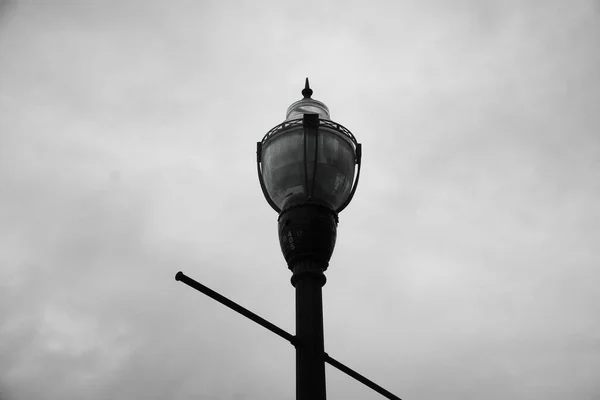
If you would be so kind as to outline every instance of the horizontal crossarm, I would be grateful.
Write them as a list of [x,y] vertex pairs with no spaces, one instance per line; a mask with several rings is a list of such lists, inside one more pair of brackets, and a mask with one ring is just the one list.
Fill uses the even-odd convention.
[[[281,337],[287,340],[296,347],[298,344],[295,336],[290,334],[282,329],[238,304],[225,297],[184,274],[181,270],[175,277],[176,281],[180,281],[208,296],[231,309],[243,315]],[[391,400],[401,400],[401,399],[365,377],[331,357],[326,353],[324,353],[324,361],[374,390],[385,397]]]
[[393,400],[402,400],[393,394],[362,375],[341,363],[325,353],[325,361],[331,365],[336,368],[362,383],[387,398]]
[[180,271],[175,276],[176,281],[180,281],[208,296],[231,309],[243,315],[281,337],[289,341],[292,345],[296,345],[295,337],[287,332],[268,321],[236,303],[189,277]]

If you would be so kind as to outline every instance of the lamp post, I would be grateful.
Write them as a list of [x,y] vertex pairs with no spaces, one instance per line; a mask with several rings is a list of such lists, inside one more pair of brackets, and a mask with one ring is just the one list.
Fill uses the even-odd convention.
[[325,360],[323,328],[322,287],[326,281],[324,272],[327,268],[335,245],[338,215],[350,202],[357,187],[361,162],[361,146],[348,129],[330,119],[329,110],[325,104],[313,98],[307,77],[302,99],[292,104],[287,111],[286,120],[269,131],[257,145],[257,165],[260,184],[267,201],[272,208],[279,213],[278,224],[279,240],[284,257],[292,274],[291,282],[296,292],[296,400],[325,400]]
[[329,110],[325,104],[311,98],[312,92],[307,78],[303,94],[304,98],[292,104],[288,109],[285,121],[269,131],[257,145],[257,167],[261,188],[269,205],[279,214],[278,229],[281,248],[292,275],[291,282],[296,290],[296,336],[291,334],[224,296],[179,271],[175,276],[175,280],[180,281],[258,324],[291,343],[296,349],[296,400],[325,400],[325,362],[391,400],[401,399],[369,379],[324,352],[322,297],[322,287],[326,281],[324,273],[328,266],[335,244],[338,215],[350,202],[354,194],[359,180],[361,165],[361,146],[349,130],[329,119]]

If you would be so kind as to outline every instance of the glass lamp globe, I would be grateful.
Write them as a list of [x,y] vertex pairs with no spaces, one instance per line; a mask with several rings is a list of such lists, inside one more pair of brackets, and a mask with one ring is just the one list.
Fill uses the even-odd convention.
[[[322,102],[311,98],[312,94],[307,77],[305,87],[302,93],[304,98],[294,103],[288,108],[285,121],[269,131],[258,145],[257,157],[259,178],[265,197],[270,205],[279,213],[292,206],[304,204],[318,204],[324,206],[337,213],[344,209],[350,201],[355,191],[360,169],[361,146],[356,140],[350,131],[339,124],[331,121],[328,107]],[[355,178],[355,169],[358,164],[358,171]]]

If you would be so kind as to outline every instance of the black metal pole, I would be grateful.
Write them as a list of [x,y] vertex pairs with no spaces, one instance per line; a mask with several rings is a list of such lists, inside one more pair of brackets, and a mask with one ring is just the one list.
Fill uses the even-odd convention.
[[349,376],[357,380],[378,393],[391,400],[401,400],[401,399],[377,384],[333,358],[326,353],[325,354],[325,361],[332,366],[345,373]]
[[322,287],[325,281],[322,269],[318,264],[310,260],[296,262],[294,269],[294,275],[293,280],[296,292],[296,400],[326,400],[326,395],[323,320],[322,293]]
[[303,204],[289,207],[281,213],[278,222],[281,248],[289,268],[294,273],[291,280],[296,292],[296,400],[326,400],[326,395],[323,320],[322,287],[326,281],[324,272],[327,268],[335,244],[337,221],[337,215],[328,208],[313,204]]
[[183,272],[179,271],[175,277],[175,281],[180,281],[217,301],[231,309],[243,315],[281,337],[289,341],[292,345],[296,346],[296,338],[292,335],[275,325],[222,295],[209,288],[184,274]]
[[[300,278],[307,278],[322,282],[320,286],[308,281],[304,284],[297,286],[297,298],[296,307],[301,310],[297,314],[297,326],[303,333],[305,347],[297,355],[297,379],[302,372],[301,385],[297,385],[297,396],[300,392],[310,400],[314,394],[304,389],[310,382],[311,377],[306,374],[313,365],[318,367],[312,370],[319,371],[319,382],[323,382],[323,392],[325,388],[325,371],[320,369],[319,357],[312,357],[308,349],[317,349],[313,354],[321,354],[321,358],[335,368],[343,372],[391,400],[401,400],[399,398],[367,378],[333,358],[323,351],[323,325],[321,288],[325,281],[322,271],[315,270],[315,263],[297,263],[296,273],[292,279],[292,283],[296,284]],[[197,290],[233,310],[243,315],[288,341],[297,348],[299,347],[298,338],[292,335],[268,321],[193,279],[181,272],[176,273],[175,279]],[[317,339],[312,341],[312,348],[310,344],[311,340],[316,337]],[[314,316],[318,317],[315,324]]]

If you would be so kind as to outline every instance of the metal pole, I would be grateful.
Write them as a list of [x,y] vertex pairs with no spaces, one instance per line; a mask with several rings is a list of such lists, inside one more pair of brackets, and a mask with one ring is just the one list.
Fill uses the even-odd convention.
[[[179,271],[174,278],[197,290],[233,310],[241,314],[290,342],[297,350],[297,399],[325,399],[325,374],[324,363],[321,371],[320,357],[332,366],[343,372],[391,400],[401,400],[399,398],[367,378],[338,361],[324,352],[323,337],[322,293],[321,288],[325,281],[325,277],[320,269],[314,269],[319,265],[313,262],[295,262],[296,267],[292,282],[296,287],[297,331],[302,331],[304,347],[299,350],[299,339],[261,317],[216,292]],[[316,380],[319,393],[322,389],[322,397],[315,397],[319,394],[310,391],[313,386],[311,379]],[[303,284],[297,285],[299,278],[307,278]],[[317,376],[310,375],[311,371],[318,372]]]
[[378,393],[391,400],[401,400],[401,399],[377,384],[333,358],[326,353],[325,354],[325,361],[334,367],[352,377]]
[[290,206],[281,213],[278,220],[279,234],[281,249],[289,268],[293,274],[291,282],[296,292],[296,386],[297,400],[326,400],[323,324],[322,287],[326,281],[324,273],[327,267],[335,245],[337,221],[337,215],[329,208],[315,204],[300,204]]
[[183,272],[179,271],[175,277],[175,281],[180,281],[193,288],[210,297],[231,309],[243,315],[281,337],[289,341],[294,347],[296,341],[295,337],[277,326],[227,298],[184,274]]
[[296,400],[326,400],[326,395],[323,320],[322,293],[322,287],[325,282],[325,277],[322,271],[322,267],[312,260],[296,261],[294,268],[294,275],[292,279],[296,292]]

